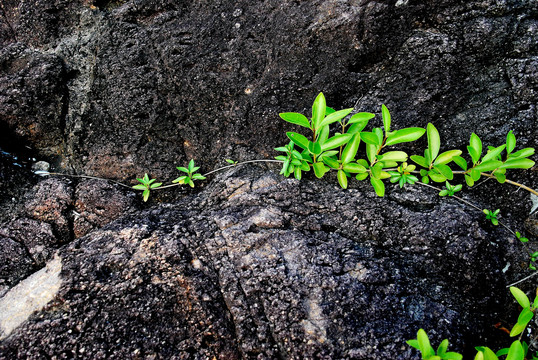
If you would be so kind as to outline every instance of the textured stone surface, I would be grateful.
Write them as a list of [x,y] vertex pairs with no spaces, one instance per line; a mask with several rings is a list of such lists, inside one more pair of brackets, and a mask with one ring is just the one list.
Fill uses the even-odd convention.
[[[419,191],[390,188],[388,199],[377,198],[366,186],[342,191],[333,183],[284,179],[269,171],[252,167],[235,169],[232,173],[221,176],[197,196],[187,197],[177,203],[159,206],[110,224],[77,240],[60,251],[63,282],[55,301],[13,332],[0,346],[0,356],[7,358],[39,358],[40,354],[51,356],[106,358],[110,357],[203,358],[293,359],[336,358],[376,359],[383,358],[406,359],[413,353],[403,342],[413,337],[420,326],[431,330],[434,342],[448,336],[456,350],[467,351],[478,343],[502,344],[502,333],[490,326],[499,319],[505,282],[519,271],[519,247],[510,241],[510,235],[501,229],[493,229],[478,212],[452,200],[445,201]],[[401,205],[404,198],[418,206]],[[501,271],[508,263],[511,269],[506,274]]]
[[[206,182],[201,193],[184,198],[186,190],[164,190],[151,199],[145,213],[132,215],[144,206],[122,187],[74,178],[38,179],[28,171],[32,162],[43,160],[51,164],[53,171],[100,176],[130,182],[146,172],[163,180],[177,178],[175,167],[193,158],[208,172],[225,159],[269,158],[294,127],[279,119],[278,112],[297,111],[309,115],[312,99],[323,90],[330,106],[378,113],[382,102],[391,110],[394,127],[435,125],[442,135],[442,148],[465,148],[473,131],[488,145],[501,145],[508,130],[515,130],[519,148],[538,144],[536,99],[538,5],[532,0],[421,1],[417,0],[201,1],[133,0],[2,0],[0,4],[0,207],[0,297],[43,265],[59,250],[65,280],[56,299],[0,344],[0,357],[119,358],[412,358],[403,341],[414,336],[419,327],[427,328],[436,342],[446,337],[470,357],[475,345],[501,343],[491,325],[516,315],[498,312],[513,303],[504,287],[527,267],[519,245],[505,233],[484,221],[480,214],[452,202],[442,202],[423,188],[401,191],[390,188],[385,199],[378,199],[367,185],[352,183],[350,192],[338,191],[332,177],[315,183],[284,180],[270,172],[249,170]],[[527,219],[531,203],[527,193],[488,181],[466,195],[482,207],[501,210],[503,220],[536,236],[535,216]],[[538,189],[536,168],[508,176]],[[425,139],[402,147],[411,152],[424,147]]]

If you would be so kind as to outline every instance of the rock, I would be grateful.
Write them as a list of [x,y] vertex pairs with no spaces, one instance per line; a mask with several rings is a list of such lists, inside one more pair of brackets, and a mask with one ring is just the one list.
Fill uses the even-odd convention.
[[453,200],[443,201],[431,193],[432,208],[405,208],[394,194],[407,192],[396,187],[389,189],[390,197],[378,199],[368,185],[342,191],[335,182],[300,181],[282,178],[262,168],[238,168],[219,176],[203,191],[174,204],[164,204],[121,219],[76,240],[58,252],[62,267],[62,284],[54,300],[31,317],[0,344],[0,357],[33,359],[45,354],[50,357],[61,355],[124,358],[133,356],[163,358],[176,357],[286,359],[329,358],[411,358],[412,351],[404,342],[415,336],[418,328],[436,329],[430,334],[434,343],[448,336],[454,350],[464,351],[471,344],[501,344],[500,333],[490,327],[500,316],[505,283],[511,275],[520,271],[513,267],[506,274],[500,270],[508,263],[515,264],[520,250],[507,231],[489,226],[479,212]]

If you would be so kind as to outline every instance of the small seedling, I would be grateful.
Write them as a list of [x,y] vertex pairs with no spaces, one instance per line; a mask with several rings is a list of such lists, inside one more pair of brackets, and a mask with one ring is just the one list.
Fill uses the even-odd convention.
[[188,174],[179,177],[174,180],[173,179],[173,183],[184,184],[194,187],[194,180],[203,180],[207,178],[196,172],[200,167],[195,166],[194,162],[195,161],[191,159],[189,163],[187,168],[183,167],[177,167],[178,170],[182,172]]
[[498,209],[494,211],[492,211],[488,209],[484,209],[483,212],[486,216],[486,219],[491,221],[492,224],[496,226],[499,224],[498,218],[497,217],[500,211],[500,209]]
[[415,171],[416,167],[415,165],[409,165],[405,162],[398,166],[397,171],[387,171],[391,175],[390,182],[393,183],[398,183],[401,189],[406,183],[412,185],[419,181],[419,180],[416,176],[412,174]]
[[446,180],[445,189],[440,192],[439,191],[439,196],[443,196],[441,197],[448,196],[454,196],[455,193],[462,190],[462,185],[460,184],[454,186],[452,185],[447,181]]
[[143,192],[143,201],[145,202],[149,199],[150,191],[151,189],[155,189],[161,186],[163,184],[161,183],[155,183],[156,179],[152,179],[150,180],[147,173],[146,172],[143,178],[137,178],[137,181],[141,182],[139,183],[141,184],[134,185],[133,188],[137,190],[142,190]]

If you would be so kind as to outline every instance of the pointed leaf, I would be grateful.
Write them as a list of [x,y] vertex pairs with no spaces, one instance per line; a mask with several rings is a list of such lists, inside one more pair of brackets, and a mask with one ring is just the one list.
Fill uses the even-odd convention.
[[355,157],[359,146],[360,140],[361,138],[359,133],[357,133],[353,135],[351,139],[343,150],[341,159],[342,163],[347,163],[352,161]]
[[324,96],[323,93],[319,93],[319,94],[316,98],[313,104],[312,111],[312,129],[318,130],[320,122],[325,118],[326,105],[326,101]]
[[189,170],[187,168],[183,167],[176,167],[179,171],[187,173],[189,173]]
[[390,134],[391,120],[391,116],[389,111],[387,107],[383,104],[382,107],[382,114],[383,124],[385,132],[385,136],[388,136],[389,132]]
[[505,148],[506,146],[507,145],[502,145],[494,149],[488,150],[488,151],[484,157],[482,159],[482,163],[492,160],[497,160],[497,158]]
[[378,179],[375,178],[371,176],[370,179],[370,181],[376,193],[379,197],[383,197],[385,193],[385,186],[382,180]]
[[474,171],[485,172],[492,171],[498,168],[504,164],[500,161],[496,160],[488,160],[490,161],[483,162],[480,164],[474,167]]
[[332,158],[328,157],[324,157],[323,160],[323,162],[331,168],[333,169],[337,169],[341,166],[340,165],[337,161]]
[[286,134],[290,140],[300,147],[306,150],[308,150],[308,148],[309,140],[304,136],[300,134],[292,132],[287,132]]
[[516,339],[512,344],[509,349],[508,355],[507,356],[505,360],[524,360],[525,355],[523,347],[520,341]]
[[510,291],[516,300],[522,308],[529,308],[530,306],[530,301],[526,294],[521,290],[519,288],[515,287],[511,286],[513,287],[510,287]]
[[445,164],[446,164],[452,161],[454,157],[458,156],[462,154],[462,150],[450,150],[444,152],[437,156],[437,157],[434,162],[434,165]]
[[375,114],[367,112],[361,112],[356,114],[355,114],[351,117],[347,123],[350,124],[352,124],[360,122],[364,122],[365,126],[369,120],[375,117]]
[[438,130],[437,130],[433,124],[429,123],[428,123],[427,127],[428,147],[430,155],[432,161],[435,160],[439,152],[440,148],[440,138]]
[[437,351],[437,355],[438,355],[442,357],[444,356],[447,350],[449,344],[448,339],[444,339],[440,344],[438,347]]
[[470,139],[470,145],[474,150],[474,152],[478,159],[477,160],[477,161],[474,161],[474,158],[473,159],[474,162],[477,162],[481,155],[482,153],[482,142],[478,136],[474,133],[472,133]]
[[427,359],[435,355],[434,349],[431,347],[429,339],[426,333],[423,329],[420,329],[417,334],[417,338],[419,345],[420,350],[423,358]]
[[313,164],[313,167],[315,175],[318,178],[322,178],[327,171],[329,171],[329,169],[325,167],[325,166],[323,163],[317,162]]
[[510,154],[508,158],[511,159],[528,157],[534,155],[535,151],[535,149],[533,148],[524,148],[514,153]]
[[528,169],[534,166],[535,162],[529,159],[525,158],[518,158],[514,159],[509,159],[499,166],[500,169],[516,169],[514,168],[521,169]]
[[419,344],[417,339],[413,339],[411,340],[407,340],[406,343],[410,346],[416,349],[416,350],[420,350]]
[[452,160],[461,168],[465,171],[466,171],[468,167],[467,166],[467,162],[463,157],[459,156],[454,156]]
[[408,157],[407,153],[406,153],[402,151],[390,151],[376,157],[380,161],[390,161],[403,162],[407,161],[407,157]]
[[357,163],[345,163],[343,166],[343,170],[350,173],[363,173],[367,171],[365,167]]
[[353,123],[348,129],[346,133],[348,134],[352,134],[360,132],[367,126],[368,122],[369,121],[362,121],[354,123]]
[[410,159],[419,165],[428,169],[429,165],[426,161],[426,159],[422,156],[417,155],[414,155],[410,156]]
[[347,108],[349,109],[345,109],[332,113],[324,118],[319,125],[320,128],[327,126],[335,122],[339,121],[348,115],[353,109],[354,108]]
[[319,132],[318,135],[317,141],[321,144],[325,143],[327,140],[329,136],[330,131],[329,126],[323,126]]
[[137,190],[146,190],[147,188],[147,186],[142,184],[136,184],[138,185],[134,185],[133,188]]
[[336,148],[341,146],[345,144],[351,139],[352,135],[347,133],[345,134],[336,135],[330,138],[321,145],[322,151],[324,151]]
[[347,189],[348,185],[348,181],[347,176],[343,170],[338,170],[337,176],[339,184],[343,189]]
[[434,169],[438,170],[446,179],[451,180],[453,179],[453,173],[450,167],[446,165],[440,164],[435,166],[434,165]]
[[379,142],[378,136],[372,132],[361,132],[360,135],[361,139],[367,144],[376,145],[378,146],[381,145],[381,142]]
[[366,144],[366,151],[368,159],[370,163],[371,164],[375,162],[376,161],[376,157],[378,146],[370,144]]
[[279,116],[284,120],[290,123],[305,127],[310,129],[311,128],[309,120],[303,114],[292,112],[287,112],[285,113],[280,113]]
[[498,360],[498,358],[496,354],[489,348],[487,347],[476,347],[475,349],[481,353],[483,357],[484,360]]
[[386,146],[389,146],[401,143],[414,141],[418,139],[423,136],[426,131],[425,129],[417,127],[410,128],[406,128],[398,130],[389,135],[385,143]]
[[516,138],[511,129],[507,134],[506,145],[507,154],[511,154],[514,149],[516,144]]

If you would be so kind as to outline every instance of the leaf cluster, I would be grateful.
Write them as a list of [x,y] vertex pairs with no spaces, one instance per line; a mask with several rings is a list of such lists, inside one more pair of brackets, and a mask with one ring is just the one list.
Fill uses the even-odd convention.
[[[455,149],[441,152],[441,141],[439,133],[433,124],[429,123],[426,128],[414,127],[399,129],[392,129],[391,114],[385,105],[381,106],[382,125],[365,131],[369,121],[375,117],[373,113],[361,112],[351,115],[353,108],[337,111],[327,106],[324,94],[320,93],[316,98],[312,107],[312,116],[309,120],[304,114],[289,112],[279,114],[283,120],[310,130],[310,138],[298,132],[286,132],[290,144],[274,149],[287,154],[275,157],[283,162],[281,174],[287,177],[293,174],[297,179],[301,179],[303,172],[313,170],[316,177],[320,178],[330,171],[336,171],[339,184],[344,189],[348,187],[349,178],[354,177],[360,181],[368,179],[378,196],[384,196],[385,188],[383,180],[388,179],[393,183],[397,183],[402,187],[407,184],[413,184],[420,180],[427,184],[431,181],[446,184],[446,189],[441,191],[440,196],[452,196],[463,187],[459,184],[451,186],[448,181],[452,181],[455,174],[463,175],[468,186],[472,186],[483,176],[494,177],[501,183],[506,182],[506,169],[528,169],[535,164],[528,157],[534,154],[534,148],[526,148],[515,152],[516,138],[512,131],[508,133],[505,144],[497,147],[490,146],[484,155],[481,139],[473,132],[467,149],[469,160],[461,156],[463,151]],[[409,155],[403,151],[392,149],[394,145],[419,140],[426,133],[428,146],[422,155]],[[364,143],[365,154],[360,155],[358,152],[360,144]],[[451,168],[451,162],[463,170],[456,171]],[[417,165],[408,165],[407,159],[412,161]],[[331,125],[336,125],[336,129],[330,129]]]
[[156,179],[152,179],[150,180],[148,175],[146,172],[143,178],[137,178],[137,181],[141,183],[133,186],[134,189],[143,191],[143,199],[145,203],[148,199],[150,194],[151,189],[155,189],[161,186],[163,184],[161,183],[155,183]]

